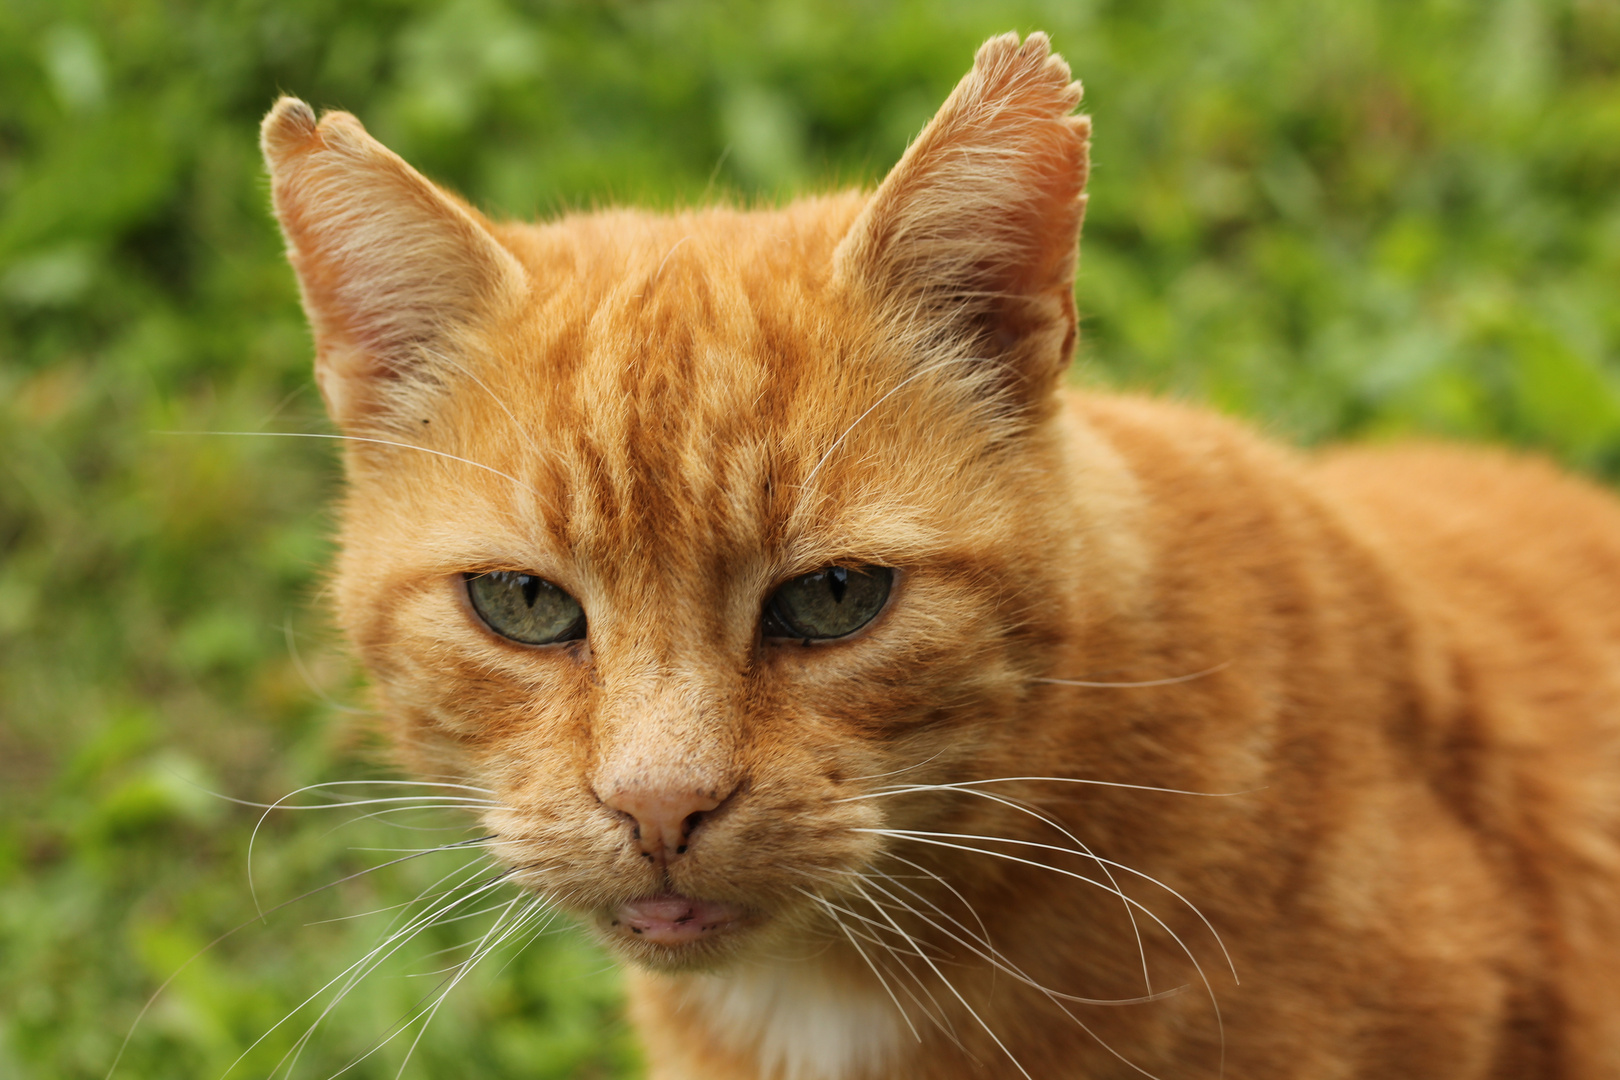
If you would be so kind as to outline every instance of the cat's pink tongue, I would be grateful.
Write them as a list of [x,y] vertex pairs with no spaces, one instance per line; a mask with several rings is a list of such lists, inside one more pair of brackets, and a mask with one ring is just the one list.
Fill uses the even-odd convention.
[[616,911],[615,923],[647,941],[660,945],[677,945],[689,943],[729,924],[738,918],[742,912],[732,905],[712,901],[696,900],[676,894],[666,894],[626,902]]

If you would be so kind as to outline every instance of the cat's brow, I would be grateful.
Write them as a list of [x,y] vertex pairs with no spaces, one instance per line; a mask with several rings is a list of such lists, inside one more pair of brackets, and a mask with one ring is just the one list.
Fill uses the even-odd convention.
[[878,408],[906,386],[923,377],[948,366],[965,363],[982,363],[981,359],[974,357],[951,357],[925,365],[913,372],[883,394],[855,419],[833,442],[800,484],[800,488],[807,488],[812,480],[853,430]]

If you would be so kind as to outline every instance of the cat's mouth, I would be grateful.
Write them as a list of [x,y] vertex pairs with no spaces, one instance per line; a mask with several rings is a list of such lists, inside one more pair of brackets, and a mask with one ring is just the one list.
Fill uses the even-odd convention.
[[747,921],[747,911],[736,905],[718,901],[697,899],[673,892],[627,901],[602,917],[609,934],[627,942],[642,943],[675,955],[689,951],[740,927]]

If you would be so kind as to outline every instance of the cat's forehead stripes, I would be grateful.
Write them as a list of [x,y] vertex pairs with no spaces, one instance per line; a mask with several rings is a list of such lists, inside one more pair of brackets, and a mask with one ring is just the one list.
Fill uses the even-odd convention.
[[570,311],[547,305],[532,317],[573,322],[573,330],[548,335],[554,344],[527,366],[528,377],[545,385],[539,393],[565,421],[553,424],[540,418],[542,451],[533,464],[541,485],[556,491],[564,514],[552,524],[571,551],[594,551],[615,561],[641,554],[676,560],[696,540],[704,548],[722,552],[756,531],[767,510],[760,498],[768,486],[771,461],[764,448],[763,414],[779,409],[781,359],[762,351],[758,311],[765,302],[742,276],[702,258],[709,239],[698,223],[675,237],[655,229],[652,239],[598,253],[595,272],[616,276],[579,290]]
[[[915,367],[909,357],[870,346],[826,271],[839,232],[821,219],[720,211],[671,220],[620,214],[616,230],[595,219],[589,231],[536,229],[515,246],[542,287],[509,336],[525,350],[524,363],[492,365],[500,393],[527,404],[512,417],[490,407],[480,385],[459,385],[461,426],[488,428],[480,442],[542,493],[543,525],[555,550],[622,575],[638,566],[685,580],[748,569],[779,574],[790,564],[903,553],[925,543],[901,496],[926,490],[948,459],[973,454],[977,440],[936,403],[927,434],[933,446],[897,447],[893,429],[928,410],[926,381],[902,387]],[[754,241],[738,251],[738,230]]]

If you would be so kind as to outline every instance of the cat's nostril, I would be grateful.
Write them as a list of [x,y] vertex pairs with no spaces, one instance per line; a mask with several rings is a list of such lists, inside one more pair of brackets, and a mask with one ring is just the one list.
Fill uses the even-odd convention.
[[604,804],[630,817],[634,823],[634,837],[643,854],[654,859],[668,859],[686,852],[690,836],[706,815],[724,801],[725,795],[708,791],[676,791],[627,788],[597,794]]
[[698,811],[690,814],[682,821],[681,826],[680,838],[675,850],[677,854],[684,854],[688,846],[687,840],[705,815],[706,811]]

